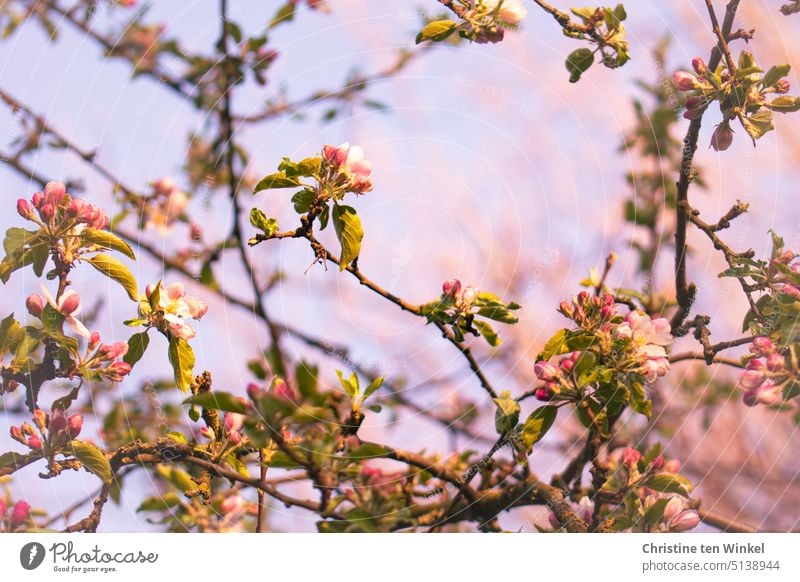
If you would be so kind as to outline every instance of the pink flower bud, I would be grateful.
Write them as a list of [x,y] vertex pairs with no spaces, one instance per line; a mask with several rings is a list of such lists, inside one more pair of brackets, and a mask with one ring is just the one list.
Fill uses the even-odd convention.
[[244,503],[241,497],[237,495],[230,495],[224,499],[221,503],[220,508],[221,513],[225,515],[229,514],[242,508]]
[[195,223],[191,223],[190,228],[190,238],[193,240],[201,240],[203,233],[203,229],[199,224]]
[[40,437],[36,435],[33,435],[28,438],[28,446],[33,450],[41,450],[42,446],[42,442]]
[[99,350],[100,354],[104,359],[113,360],[124,356],[128,351],[128,346],[127,342],[121,341],[110,345],[106,344],[100,346]]
[[247,385],[246,390],[248,397],[254,402],[256,402],[265,395],[267,394],[267,390],[255,383],[252,382]]
[[59,309],[62,314],[67,316],[73,314],[77,310],[80,305],[80,297],[77,292],[71,290],[64,293],[59,302]]
[[552,400],[555,395],[552,391],[545,387],[541,387],[536,390],[534,394],[536,399],[540,401],[546,402]]
[[468,286],[462,291],[461,296],[461,300],[464,305],[468,306],[472,304],[476,300],[479,293],[477,289],[471,286]]
[[23,198],[19,198],[17,202],[17,211],[20,216],[27,219],[32,217],[32,209],[30,203]]
[[4,519],[7,512],[7,507],[6,502],[2,499],[0,499],[0,522]]
[[767,359],[766,365],[768,370],[775,373],[783,371],[785,369],[786,363],[785,358],[781,354],[777,353],[772,353]]
[[658,454],[650,463],[650,467],[654,470],[658,471],[662,469],[665,463],[665,459],[663,454]]
[[708,71],[708,67],[703,59],[699,57],[692,58],[692,66],[696,73],[701,76],[705,75]]
[[549,381],[559,378],[559,373],[557,368],[552,364],[546,361],[537,361],[534,366],[534,373],[540,380]]
[[323,145],[323,158],[332,165],[337,168],[343,166],[347,161],[349,150],[349,144],[346,143],[339,146],[327,145]]
[[29,313],[35,317],[41,317],[44,307],[44,301],[42,297],[35,294],[31,294],[26,300],[26,307]]
[[114,362],[106,369],[108,381],[119,382],[131,372],[131,365],[126,362],[117,361],[119,362]]
[[38,209],[39,209],[43,201],[43,196],[41,192],[37,192],[33,194],[31,201],[34,207]]
[[758,387],[747,391],[743,397],[743,402],[748,406],[755,406],[759,404],[768,406],[776,403],[782,398],[782,388],[774,384],[769,380]]
[[672,521],[684,508],[685,504],[679,497],[672,497],[667,503],[665,507],[663,515],[663,519],[668,522]]
[[66,194],[66,187],[63,183],[57,182],[50,182],[45,185],[44,194],[45,203],[49,203],[56,207],[60,205]]
[[677,71],[673,76],[673,82],[677,89],[681,91],[687,91],[695,89],[699,85],[698,80],[693,74],[685,71]]
[[677,473],[680,471],[681,465],[680,461],[676,459],[669,459],[664,465],[664,471],[671,473]]
[[59,409],[54,409],[51,414],[48,425],[48,431],[51,433],[55,433],[63,431],[67,428],[67,418],[63,410]]
[[749,348],[750,352],[760,357],[768,356],[775,352],[775,346],[771,339],[767,337],[756,337]]
[[157,195],[167,196],[172,193],[175,189],[176,185],[173,179],[169,177],[163,177],[153,183],[154,190]]
[[23,433],[21,427],[15,426],[10,426],[10,435],[12,439],[17,441],[23,444],[27,444],[27,439]]
[[295,395],[292,389],[283,379],[277,378],[274,382],[272,386],[272,391],[275,396],[279,398],[294,402],[296,399]]
[[52,204],[48,203],[43,203],[39,211],[40,216],[43,221],[48,222],[52,220],[55,215],[55,208]]
[[89,349],[95,349],[99,345],[101,341],[101,337],[99,331],[95,331],[90,334],[89,343]]
[[732,143],[734,135],[733,136],[733,131],[727,123],[723,122],[717,126],[712,136],[711,143],[711,147],[716,151],[723,151],[728,149]]
[[23,524],[27,521],[30,511],[30,506],[25,500],[19,500],[14,505],[11,512],[10,521],[13,526],[18,526]]
[[208,312],[208,305],[203,301],[195,297],[187,296],[183,298],[183,299],[189,310],[190,317],[199,320]]
[[637,465],[641,455],[639,451],[635,449],[630,447],[626,447],[621,454],[621,459],[624,464],[630,467]]
[[81,432],[84,420],[81,414],[72,414],[68,419],[67,425],[69,434],[72,439],[76,438]]
[[199,432],[201,436],[210,440],[215,440],[215,434],[213,430],[208,427],[202,427]]
[[676,532],[681,532],[688,531],[695,528],[699,524],[700,520],[698,513],[694,510],[687,510],[678,514],[670,523],[670,530]]
[[169,329],[171,334],[176,337],[180,339],[188,340],[196,336],[196,331],[188,324],[184,322],[174,322],[169,325]]
[[779,94],[787,94],[790,90],[790,84],[788,80],[782,79],[777,82],[774,86],[774,91]]
[[457,279],[451,279],[444,282],[442,286],[442,293],[447,296],[451,297],[453,300],[457,297],[461,290],[461,282]]
[[574,368],[576,362],[571,357],[562,359],[559,363],[560,368],[563,372],[568,373]]
[[766,376],[763,371],[759,370],[749,369],[742,374],[739,380],[740,385],[747,390],[752,390],[758,387],[766,381]]

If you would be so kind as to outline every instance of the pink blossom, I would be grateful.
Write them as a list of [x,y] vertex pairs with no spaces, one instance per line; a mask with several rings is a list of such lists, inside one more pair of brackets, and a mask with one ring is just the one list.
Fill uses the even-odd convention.
[[44,189],[44,202],[47,204],[52,204],[54,208],[60,205],[66,195],[66,187],[63,183],[57,182],[48,182]]
[[692,64],[693,68],[698,75],[704,75],[708,72],[708,68],[704,60],[700,57],[696,57],[692,59]]
[[33,216],[33,212],[31,206],[29,202],[23,198],[19,198],[17,202],[17,211],[20,216],[27,219],[31,218]]
[[39,211],[41,217],[43,221],[48,222],[52,220],[55,215],[55,208],[52,204],[44,203],[41,207]]
[[676,459],[669,459],[664,465],[664,471],[670,473],[678,473],[681,467],[680,461]]
[[461,301],[464,306],[469,306],[477,299],[479,291],[475,287],[469,286],[462,291],[461,296]]
[[27,520],[30,512],[30,506],[25,500],[20,500],[15,503],[12,509],[10,517],[10,521],[12,525],[17,526],[24,524]]
[[686,71],[677,71],[673,76],[673,84],[681,91],[687,91],[695,89],[699,84],[697,77],[693,74]]
[[296,397],[292,389],[283,379],[277,378],[274,382],[272,386],[272,391],[275,396],[279,398],[287,400],[292,402],[296,401]]
[[188,296],[184,297],[184,301],[188,307],[189,311],[189,315],[194,319],[199,320],[205,315],[208,310],[208,305],[200,299],[194,297]]
[[739,377],[739,383],[745,390],[752,390],[760,386],[765,382],[767,378],[764,370],[760,369],[748,369]]
[[637,450],[631,447],[627,447],[623,449],[621,455],[621,459],[624,464],[630,467],[632,467],[636,465],[641,457],[641,453]]
[[778,373],[783,371],[786,366],[786,362],[785,357],[778,353],[774,353],[767,357],[766,367],[769,371],[774,373]]
[[107,360],[114,360],[127,354],[129,346],[127,342],[122,341],[112,344],[104,344],[99,347],[100,356]]
[[502,5],[500,0],[482,0],[483,5],[492,15],[500,4],[500,9],[497,14],[497,19],[501,22],[510,25],[517,25],[528,14],[526,9],[520,0],[502,0]]
[[169,323],[169,330],[171,334],[177,338],[185,340],[189,340],[196,336],[196,330],[190,325],[182,320],[180,321],[174,321]]
[[76,438],[81,432],[84,420],[81,414],[72,414],[68,419],[67,425],[69,434],[72,439]]
[[169,177],[163,177],[152,183],[156,195],[167,196],[172,193],[176,189],[176,185],[173,179]]
[[780,80],[773,86],[775,93],[781,94],[785,94],[789,92],[791,87],[789,81],[785,79]]
[[775,352],[775,346],[771,339],[767,337],[756,337],[751,344],[750,349],[749,347],[750,352],[758,356],[768,356]]
[[323,145],[323,158],[332,165],[337,168],[343,166],[346,162],[348,157],[349,143],[344,143],[339,146],[327,145]]
[[556,379],[560,377],[558,369],[552,364],[546,361],[537,361],[534,366],[534,374],[541,380],[547,381]]
[[451,279],[444,282],[442,286],[442,293],[447,296],[453,299],[457,297],[461,290],[461,284],[460,280],[456,279]]
[[553,391],[546,387],[541,387],[536,389],[534,394],[536,399],[544,402],[551,401],[555,395]]
[[89,348],[94,349],[100,344],[101,338],[99,331],[95,331],[90,334],[89,341]]
[[79,311],[80,303],[80,297],[75,291],[69,290],[62,294],[58,301],[55,300],[44,285],[42,285],[43,294],[49,304],[55,309],[65,316],[65,321],[71,328],[77,334],[87,338],[91,337],[91,334],[81,321],[75,318]]
[[767,381],[756,387],[749,390],[743,395],[743,402],[748,406],[752,407],[761,404],[768,406],[776,403],[782,398],[782,390],[781,386],[776,385],[771,381]]
[[126,362],[118,361],[119,362],[114,362],[106,368],[107,376],[108,380],[112,382],[121,382],[131,371],[131,365]]
[[0,521],[1,521],[5,518],[7,511],[7,507],[6,502],[2,499],[0,499]]
[[44,305],[44,299],[40,296],[35,294],[31,294],[26,300],[26,308],[30,314],[36,317],[40,317],[43,311]]
[[42,442],[40,437],[36,435],[31,435],[28,439],[28,446],[33,450],[42,450]]
[[688,531],[697,527],[700,521],[699,514],[694,510],[686,510],[674,517],[669,526],[671,531],[680,532]]
[[67,418],[63,410],[59,409],[54,409],[51,414],[48,425],[48,431],[51,433],[55,433],[63,431],[67,428]]
[[665,507],[663,515],[663,519],[668,522],[672,521],[678,514],[684,510],[685,504],[678,496],[670,498]]
[[717,126],[712,135],[711,146],[715,151],[723,151],[728,149],[732,144],[734,136],[734,132],[727,123],[723,122]]

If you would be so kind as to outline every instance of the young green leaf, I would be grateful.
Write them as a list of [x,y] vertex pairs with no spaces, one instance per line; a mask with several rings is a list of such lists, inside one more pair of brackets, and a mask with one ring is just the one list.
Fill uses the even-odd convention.
[[570,53],[566,60],[565,65],[570,75],[569,83],[575,83],[580,79],[582,74],[591,67],[594,61],[594,55],[591,49],[585,48],[579,48]]
[[252,226],[264,232],[267,237],[273,236],[278,230],[278,221],[274,218],[267,218],[264,212],[256,208],[252,208],[250,214],[250,222]]
[[149,344],[149,336],[146,330],[132,335],[128,341],[128,350],[123,359],[123,361],[133,366],[141,359]]
[[384,377],[378,377],[373,380],[364,391],[362,401],[364,401],[382,386],[384,382]]
[[136,281],[134,277],[126,266],[119,260],[109,255],[103,253],[99,253],[91,257],[86,259],[94,268],[106,276],[119,283],[125,290],[133,301],[138,301],[138,289]]
[[502,342],[493,328],[488,322],[474,319],[473,324],[478,330],[485,340],[493,347],[498,347]]
[[340,271],[346,269],[348,265],[358,258],[364,233],[360,219],[354,208],[343,205],[336,205],[333,209],[332,214],[333,222],[336,233],[342,249],[340,260]]
[[246,406],[234,395],[224,392],[204,392],[192,396],[184,400],[182,404],[193,404],[205,408],[244,414],[247,410]]
[[348,380],[344,378],[342,371],[336,369],[336,373],[341,385],[346,393],[352,400],[356,399],[360,391],[358,378],[353,372]]
[[190,345],[183,339],[172,337],[169,342],[168,357],[173,369],[175,384],[184,392],[188,392],[190,388],[193,377],[193,370],[195,362],[195,358],[194,353]]
[[557,416],[558,408],[550,405],[540,407],[533,411],[525,422],[522,428],[522,441],[527,450],[530,451],[534,444],[541,440],[553,424]]
[[129,258],[135,260],[135,255],[131,247],[126,242],[110,232],[103,230],[87,227],[80,234],[80,238],[84,244],[93,244],[108,249],[117,251],[123,254]]
[[437,20],[431,22],[424,26],[422,30],[417,35],[415,40],[416,44],[426,41],[440,42],[448,38],[457,29],[457,23],[450,20]]
[[299,181],[295,178],[288,178],[284,172],[276,172],[265,177],[258,182],[254,190],[254,193],[269,189],[276,189],[296,187],[301,185]]
[[73,453],[88,471],[96,475],[105,484],[110,484],[113,477],[111,466],[108,460],[103,452],[91,443],[81,441],[73,440],[71,444]]

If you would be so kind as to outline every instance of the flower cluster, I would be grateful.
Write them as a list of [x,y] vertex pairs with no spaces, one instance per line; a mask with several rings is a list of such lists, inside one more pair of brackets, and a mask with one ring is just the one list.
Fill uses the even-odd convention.
[[[506,324],[515,324],[519,319],[512,313],[519,309],[520,305],[514,302],[506,303],[494,294],[469,286],[463,287],[459,279],[449,279],[442,284],[442,292],[438,300],[420,306],[420,312],[431,322],[450,325],[456,340],[463,341],[466,334],[481,336],[491,345],[495,347],[501,343],[494,329],[486,319]],[[484,318],[477,320],[477,316]]]
[[76,334],[86,338],[90,338],[90,332],[80,320],[76,317],[80,310],[80,304],[81,300],[79,294],[73,290],[66,290],[56,301],[44,285],[42,285],[43,296],[35,294],[30,295],[26,300],[26,308],[31,315],[41,320],[45,310],[45,305],[47,305],[62,316],[64,320]]
[[800,300],[800,262],[797,255],[792,250],[782,250],[778,255],[771,259],[767,274],[772,285],[772,289],[780,293],[788,296],[796,300]]
[[772,405],[782,400],[784,389],[788,383],[792,382],[796,375],[785,358],[770,339],[766,337],[756,337],[750,347],[750,352],[755,356],[748,361],[746,368],[739,379],[739,386],[744,389],[743,402],[748,406],[756,406],[757,404]]
[[364,160],[364,153],[362,148],[357,146],[350,146],[347,142],[338,146],[328,145],[323,146],[322,155],[324,162],[321,169],[322,174],[320,182],[333,191],[350,192],[357,194],[363,194],[373,189],[373,184],[370,177],[372,166],[369,161]]
[[641,387],[644,382],[650,384],[668,372],[670,366],[666,348],[673,341],[669,323],[665,318],[653,318],[633,310],[623,317],[617,314],[615,298],[610,294],[594,295],[582,292],[570,302],[565,301],[560,304],[559,311],[578,325],[576,330],[563,330],[550,340],[534,365],[534,374],[543,383],[534,390],[534,396],[541,401],[562,400],[573,401],[579,398],[584,387],[594,385],[600,388],[609,387],[613,398],[625,397],[625,391],[614,388],[624,386],[631,390],[631,403],[641,404],[641,412],[646,412],[645,396]]
[[[732,143],[734,135],[730,122],[737,118],[753,142],[774,128],[772,118],[775,111],[785,113],[800,110],[800,99],[786,95],[790,89],[790,84],[785,78],[789,71],[789,65],[778,65],[765,72],[757,66],[753,57],[748,51],[742,51],[735,74],[723,66],[714,71],[710,70],[702,58],[696,57],[692,60],[693,72],[678,70],[673,76],[673,82],[678,90],[692,94],[686,99],[684,117],[691,120],[698,119],[712,102],[717,101],[724,118],[712,134],[711,147],[717,151],[727,150]],[[778,96],[771,100],[771,95]]]
[[79,435],[83,426],[83,417],[79,414],[67,415],[63,409],[54,409],[50,415],[39,409],[33,411],[33,424],[25,422],[18,426],[10,426],[10,432],[11,438],[27,447],[33,451],[42,451],[46,448],[47,452],[53,453],[59,450],[70,441]]
[[189,196],[183,191],[179,189],[171,178],[166,177],[158,180],[152,184],[153,193],[144,203],[143,212],[146,227],[154,229],[163,235],[167,235],[176,222],[181,218],[189,203]]
[[9,510],[9,503],[8,499],[0,498],[0,532],[11,532],[16,530],[27,523],[31,512],[31,507],[25,500],[17,500]]
[[609,455],[608,460],[611,476],[602,489],[609,493],[615,492],[624,493],[629,498],[614,514],[617,529],[623,531],[638,531],[653,532],[664,531],[681,532],[690,530],[696,527],[700,520],[698,512],[692,507],[688,498],[691,485],[679,472],[681,463],[674,459],[666,460],[659,447],[657,446],[644,456],[638,449],[627,447],[614,450]]
[[49,182],[45,187],[43,192],[34,193],[30,202],[22,198],[17,201],[17,212],[24,218],[33,222],[46,229],[52,234],[68,231],[78,227],[73,233],[80,232],[81,225],[89,226],[96,229],[104,229],[108,224],[109,220],[106,212],[95,205],[79,198],[75,198],[68,194],[64,184],[57,182]]
[[146,300],[140,302],[140,314],[152,325],[161,331],[179,339],[188,340],[196,336],[196,331],[187,320],[191,319],[199,320],[207,313],[208,305],[198,298],[186,295],[184,285],[178,281],[164,286],[159,282],[148,285],[145,292]]
[[501,42],[504,38],[506,29],[515,29],[524,17],[528,14],[522,0],[471,0],[467,2],[453,3],[448,6],[463,22],[459,24],[450,20],[437,20],[428,23],[417,36],[416,42],[433,41],[437,42],[445,40],[457,31],[460,37],[481,44]]

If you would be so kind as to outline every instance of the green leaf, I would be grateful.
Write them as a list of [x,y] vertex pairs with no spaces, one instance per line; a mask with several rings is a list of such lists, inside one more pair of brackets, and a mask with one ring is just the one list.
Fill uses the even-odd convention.
[[9,349],[14,337],[19,331],[21,327],[18,322],[14,319],[14,314],[12,313],[0,321],[0,356]]
[[580,78],[583,73],[591,67],[594,61],[594,54],[589,48],[579,48],[570,53],[566,60],[565,65],[570,75],[569,83],[576,83]]
[[561,329],[552,336],[545,345],[542,351],[539,355],[537,359],[546,361],[552,358],[553,356],[562,354],[568,352],[567,341],[568,329]]
[[318,383],[318,375],[319,371],[318,367],[301,361],[295,368],[295,377],[298,389],[303,399],[315,400],[318,395],[317,385]]
[[87,442],[74,440],[71,442],[72,452],[88,471],[96,475],[105,484],[110,484],[113,477],[111,466],[105,454],[97,447]]
[[493,347],[498,347],[502,342],[493,328],[488,322],[474,319],[473,324],[478,330],[485,340]]
[[647,509],[643,517],[646,524],[650,526],[656,525],[658,523],[662,520],[666,506],[669,501],[668,497],[657,500],[654,504]]
[[187,341],[179,338],[172,337],[169,342],[168,357],[173,369],[175,384],[184,392],[188,392],[191,386],[195,361],[194,353]]
[[415,42],[418,44],[425,41],[429,41],[439,42],[448,38],[457,28],[457,23],[451,20],[437,20],[431,22],[424,26],[422,30],[417,34]]
[[295,211],[299,214],[304,214],[308,212],[312,204],[316,198],[316,191],[305,189],[294,194],[291,200]]
[[29,264],[33,264],[34,270],[38,277],[42,274],[48,255],[49,248],[45,240],[40,237],[38,231],[30,231],[16,227],[7,230],[3,245],[6,255],[0,262],[0,281],[6,283],[13,272]]
[[73,388],[70,392],[63,396],[55,400],[52,404],[51,409],[54,410],[68,410],[74,401],[78,397],[79,393],[80,385]]
[[265,177],[260,181],[259,181],[254,190],[254,193],[269,189],[276,189],[296,187],[302,184],[295,178],[288,178],[284,172],[276,172]]
[[288,2],[279,8],[279,9],[269,24],[269,28],[273,28],[281,24],[289,22],[293,19],[295,11],[295,2]]
[[349,453],[347,457],[354,460],[359,460],[367,458],[378,458],[387,456],[392,451],[389,448],[376,443],[367,442],[362,444],[357,448]]
[[244,415],[247,411],[246,405],[235,396],[229,393],[223,392],[204,392],[192,396],[184,400],[182,404],[191,405],[197,405],[204,408],[232,412]]
[[126,266],[119,260],[109,255],[103,253],[99,253],[87,259],[86,259],[93,267],[106,276],[119,283],[126,291],[129,297],[134,301],[138,301],[138,289],[136,281],[134,277]]
[[763,87],[767,88],[771,87],[788,75],[791,68],[790,64],[782,64],[771,67],[764,75],[762,79]]
[[636,412],[650,418],[652,410],[652,405],[651,401],[647,396],[644,384],[640,381],[633,381],[629,383],[631,396],[630,399],[630,407]]
[[336,369],[336,373],[341,385],[346,393],[352,400],[356,399],[360,391],[358,378],[353,372],[348,380],[344,378],[342,371]]
[[503,434],[512,431],[518,423],[520,411],[520,404],[513,398],[512,398],[509,391],[503,391],[498,398],[493,399],[497,407],[495,414],[495,426],[498,434]]
[[132,335],[128,341],[128,350],[123,359],[123,361],[133,366],[141,359],[149,344],[149,336],[146,330]]
[[667,493],[672,493],[681,495],[685,497],[689,497],[691,485],[686,479],[679,475],[671,473],[662,472],[654,475],[645,480],[643,485],[660,492]]
[[546,434],[553,424],[557,416],[558,408],[550,405],[540,407],[533,411],[525,422],[522,428],[522,441],[528,451]]
[[25,455],[14,452],[7,452],[0,455],[0,467],[10,466],[18,463],[23,462],[27,459],[29,455]]
[[771,101],[767,105],[771,110],[783,113],[795,112],[800,110],[800,98],[786,95],[782,95]]
[[360,252],[361,244],[364,234],[360,219],[354,208],[343,205],[335,205],[332,212],[333,224],[342,249],[339,268],[341,272],[351,263],[358,258]]
[[254,207],[250,213],[250,222],[252,226],[264,232],[267,237],[273,236],[278,230],[278,221],[274,218],[267,218],[263,211]]
[[384,382],[384,377],[378,377],[371,381],[371,382],[365,390],[362,397],[362,401],[364,401],[382,386]]
[[296,163],[287,158],[285,158],[278,168],[281,172],[282,170],[288,178],[294,178],[298,176],[309,177],[313,177],[318,175],[321,167],[322,159],[319,157],[306,158]]
[[129,258],[135,260],[135,255],[131,247],[126,242],[110,232],[103,230],[87,227],[80,233],[80,237],[84,244],[93,244],[108,249],[117,251],[123,254]]
[[137,509],[136,512],[149,511],[162,511],[176,506],[181,503],[181,497],[173,490],[162,495],[150,497],[144,500]]

